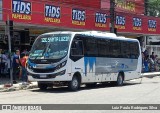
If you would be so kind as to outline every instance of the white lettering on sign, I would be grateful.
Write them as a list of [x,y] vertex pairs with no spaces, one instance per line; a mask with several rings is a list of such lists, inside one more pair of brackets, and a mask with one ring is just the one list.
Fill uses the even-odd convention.
[[117,15],[116,18],[116,25],[120,25],[125,26],[126,20],[125,22],[125,17],[123,16]]
[[95,22],[98,23],[106,24],[107,22],[107,14],[103,13],[101,13],[97,12],[95,15]]
[[41,42],[45,43],[49,42],[53,42],[64,41],[68,41],[69,39],[69,37],[68,36],[60,37],[56,36],[58,37],[53,37],[41,38]]
[[27,1],[17,0],[12,0],[12,12],[14,13],[27,14],[27,15],[31,14],[31,3]]
[[156,28],[157,24],[157,21],[155,20],[148,20],[148,27],[151,28]]
[[136,27],[141,27],[142,25],[142,19],[140,18],[134,17],[133,20],[133,26]]
[[45,6],[45,16],[47,17],[56,18],[60,18],[61,12],[60,14],[61,11],[60,6],[46,5]]
[[73,9],[72,10],[72,20],[79,21],[85,21],[85,17],[86,19],[85,14],[85,10]]

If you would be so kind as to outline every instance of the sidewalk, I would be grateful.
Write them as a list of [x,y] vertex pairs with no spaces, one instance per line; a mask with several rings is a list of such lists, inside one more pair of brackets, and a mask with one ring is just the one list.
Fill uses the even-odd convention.
[[31,82],[30,84],[26,84],[21,81],[17,81],[17,82],[15,85],[14,83],[12,87],[10,81],[10,79],[8,78],[0,78],[0,92],[14,91],[19,90],[25,90],[30,89],[37,88],[37,82]]
[[160,76],[160,72],[149,72],[145,73],[141,73],[141,76],[144,77],[153,78],[155,76]]

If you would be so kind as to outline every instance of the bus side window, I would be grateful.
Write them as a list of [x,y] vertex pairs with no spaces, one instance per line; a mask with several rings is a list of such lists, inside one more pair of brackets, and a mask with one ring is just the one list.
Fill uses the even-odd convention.
[[137,59],[139,55],[138,50],[139,52],[138,48],[139,50],[138,43],[136,42],[131,42],[130,45],[130,49],[132,50],[131,55],[132,60],[133,59]]
[[99,39],[97,42],[98,52],[98,56],[102,57],[106,56],[106,52],[108,48],[105,46],[107,45],[105,40],[103,39]]
[[85,41],[85,55],[87,56],[96,57],[98,53],[97,42],[97,40],[93,37],[88,37]]
[[121,41],[121,50],[122,58],[130,58],[130,52],[129,47],[129,43],[125,41]]
[[82,56],[83,54],[83,42],[80,40],[74,40],[71,47],[71,55],[74,56]]
[[119,45],[120,47],[120,42],[117,40],[111,40],[110,47],[110,49],[111,57],[116,58],[120,57],[120,49]]

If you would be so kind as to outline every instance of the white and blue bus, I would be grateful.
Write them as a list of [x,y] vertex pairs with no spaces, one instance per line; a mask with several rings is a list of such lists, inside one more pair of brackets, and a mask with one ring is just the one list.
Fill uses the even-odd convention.
[[117,37],[115,34],[109,33],[101,33],[96,31],[76,32],[70,32],[64,31],[62,32],[56,32],[46,33],[38,36],[33,45],[30,52],[27,69],[28,73],[28,77],[30,81],[37,81],[39,89],[45,89],[50,86],[59,85],[66,85],[72,90],[78,90],[81,84],[85,84],[87,86],[91,86],[97,83],[114,82],[119,86],[123,85],[124,81],[133,79],[141,77],[141,68],[142,62],[140,45],[138,39],[133,39],[121,37]]

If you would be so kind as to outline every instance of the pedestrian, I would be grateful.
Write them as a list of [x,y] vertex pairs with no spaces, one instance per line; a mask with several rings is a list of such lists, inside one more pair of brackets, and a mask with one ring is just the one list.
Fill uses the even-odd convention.
[[149,57],[152,58],[153,62],[155,60],[155,56],[153,51],[152,53],[153,54]]
[[0,47],[0,78],[2,74],[2,72],[1,74],[2,64],[2,49]]
[[144,70],[145,72],[149,72],[149,55],[147,55],[144,60],[144,64],[145,68]]
[[6,74],[6,69],[7,61],[7,57],[4,50],[3,50],[1,55],[2,61],[2,73],[5,74]]
[[145,67],[144,63],[145,57],[143,51],[142,54],[142,72],[145,72]]
[[150,56],[149,61],[149,70],[150,72],[154,72],[155,70],[155,66],[153,58]]
[[19,60],[20,51],[18,50],[17,49],[13,57],[13,65],[12,63],[13,69],[13,82],[14,84],[18,82],[16,80],[18,75],[20,71],[20,58]]
[[7,74],[8,72],[8,59],[7,50],[4,51],[4,56],[5,68],[4,73]]
[[143,52],[145,57],[147,57],[149,54],[147,49]]
[[26,83],[28,81],[27,72],[26,66],[28,58],[28,54],[21,53],[23,54],[19,55],[21,56],[20,61],[22,69],[22,79],[23,83]]
[[158,55],[155,55],[155,60],[154,61],[155,67],[155,71],[159,71],[158,59]]

